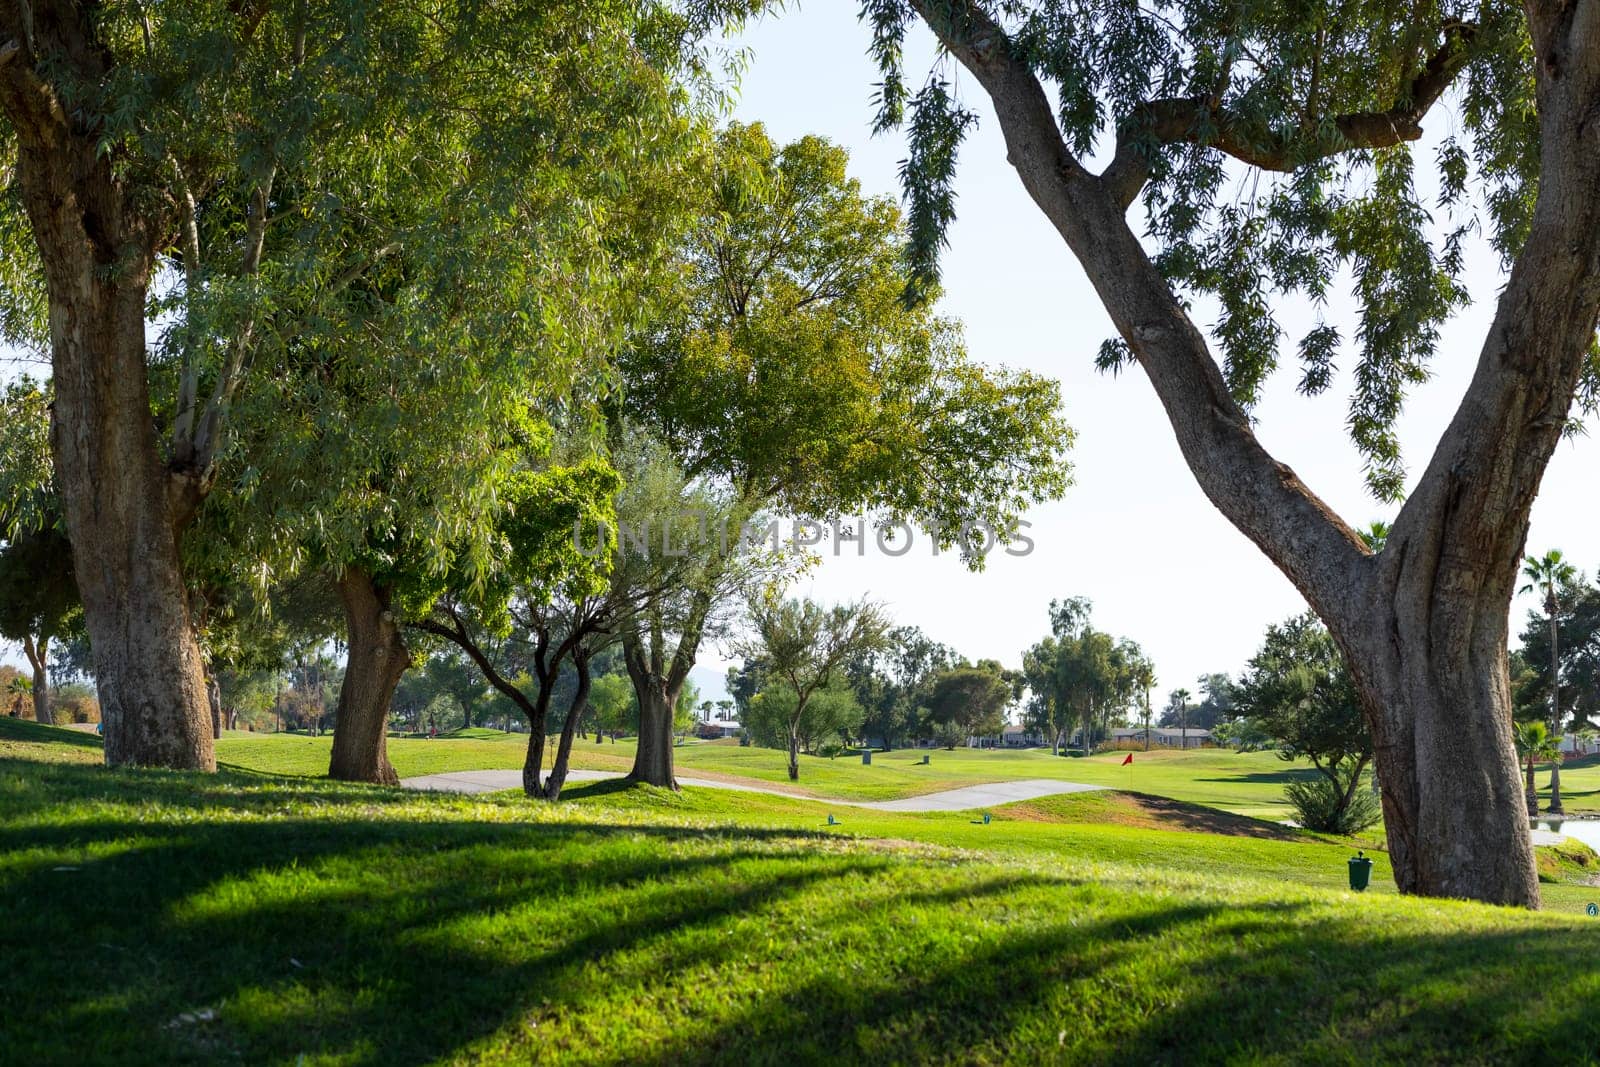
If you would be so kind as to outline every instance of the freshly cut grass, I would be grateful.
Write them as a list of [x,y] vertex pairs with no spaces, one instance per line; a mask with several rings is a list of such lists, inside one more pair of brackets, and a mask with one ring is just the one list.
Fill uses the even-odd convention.
[[[1111,786],[1276,820],[1293,815],[1282,794],[1286,783],[1316,773],[1303,764],[1287,763],[1271,753],[1239,753],[1217,749],[1137,752],[1132,767],[1122,767],[1123,752],[1083,758],[1054,757],[1046,750],[900,750],[875,754],[869,767],[857,757],[826,758],[802,756],[800,782],[788,782],[785,752],[724,742],[687,743],[674,750],[679,775],[753,780],[805,795],[857,800],[890,800],[1008,779],[1045,778]],[[474,737],[393,738],[388,741],[389,756],[402,777],[449,771],[520,768],[526,751],[526,735],[474,730]],[[297,735],[232,734],[217,744],[220,762],[273,773],[319,776],[326,773],[330,739]],[[633,741],[614,742],[575,741],[573,767],[625,771],[632,767]]]
[[513,796],[470,799],[230,772],[209,776],[95,767],[96,750],[0,724],[0,1044],[6,1062],[490,1063],[1159,1062],[1561,1062],[1599,1047],[1600,924],[1581,918],[1337,890],[1345,846],[1137,796],[1068,796],[996,810],[989,826],[963,813],[916,816],[846,810],[829,829],[826,804],[708,790],[662,791],[596,782],[554,807]]

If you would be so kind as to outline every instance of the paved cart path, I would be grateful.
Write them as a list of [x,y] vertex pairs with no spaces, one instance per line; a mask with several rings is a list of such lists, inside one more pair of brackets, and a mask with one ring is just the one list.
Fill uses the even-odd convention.
[[[854,807],[896,812],[925,812],[969,810],[1056,795],[1099,790],[1106,787],[1049,779],[1028,779],[976,785],[889,801],[858,801],[818,796],[804,796],[777,788],[727,781],[678,776],[679,785],[759,793]],[[464,793],[483,793],[522,788],[521,771],[508,769],[450,772],[403,779],[400,785],[410,789]],[[578,782],[622,778],[623,773],[576,769],[568,772],[567,782]]]

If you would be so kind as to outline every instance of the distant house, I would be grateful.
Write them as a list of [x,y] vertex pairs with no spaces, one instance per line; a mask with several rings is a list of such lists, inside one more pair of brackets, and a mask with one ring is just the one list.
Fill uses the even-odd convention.
[[[1198,748],[1213,741],[1210,730],[1194,728],[1183,730],[1176,728],[1153,727],[1148,730],[1151,747]],[[1144,727],[1119,727],[1112,730],[1112,741],[1118,743],[1144,743],[1146,732]]]
[[1593,738],[1581,737],[1571,733],[1561,735],[1560,750],[1564,756],[1584,756],[1600,750]]
[[697,737],[710,740],[737,736],[742,728],[739,721],[728,719],[713,718],[698,721],[695,731]]
[[1042,733],[1034,728],[1021,725],[1008,723],[999,738],[999,744],[1004,747],[1013,748],[1038,747],[1048,743]]

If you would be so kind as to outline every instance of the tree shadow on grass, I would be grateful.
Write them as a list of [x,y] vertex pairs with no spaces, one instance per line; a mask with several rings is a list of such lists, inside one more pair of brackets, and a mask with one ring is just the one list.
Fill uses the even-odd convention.
[[[613,1055],[616,1063],[1063,1062],[1114,1064],[1245,1062],[1588,1062],[1600,1041],[1600,1022],[1593,1013],[1595,939],[1552,928],[1395,937],[1372,929],[1361,916],[1307,918],[1294,903],[1271,907],[1195,903],[1175,908],[1154,901],[1130,903],[1128,915],[1088,922],[1069,917],[982,940],[972,949],[917,968],[863,945],[872,962],[868,975],[823,974],[720,1017],[646,1057]],[[1589,996],[1530,997],[1529,982],[1574,980]]]
[[1318,840],[1294,828],[1209,807],[1142,793],[1126,793],[1141,810],[1151,816],[1159,828],[1302,843]]
[[[0,881],[5,976],[0,982],[12,1005],[0,1025],[19,1062],[93,1058],[92,1049],[122,1061],[208,1059],[227,1050],[252,1061],[320,1051],[367,1063],[430,1062],[505,1026],[529,1005],[558,998],[573,972],[668,934],[707,927],[841,875],[869,872],[883,861],[869,854],[816,857],[804,833],[589,824],[559,821],[518,824],[351,819],[192,823],[107,820],[0,830],[0,850],[18,858]],[[487,950],[472,928],[518,912],[528,913],[507,951]],[[197,1009],[210,1009],[220,1022],[172,1023]],[[566,914],[568,900],[589,903],[590,916]]]
[[1246,772],[1237,774],[1211,777],[1200,777],[1192,780],[1199,782],[1231,784],[1277,784],[1284,785],[1296,781],[1314,780],[1321,774],[1313,768],[1300,767],[1273,772]]
[[102,739],[93,733],[56,726],[41,725],[31,721],[0,716],[0,740],[68,746],[76,748],[102,749],[103,745]]
[[[868,850],[826,834],[786,830],[632,824],[638,812],[614,813],[620,824],[591,824],[555,808],[523,821],[476,822],[409,795],[418,817],[388,816],[382,790],[323,791],[269,782],[234,800],[268,818],[205,819],[230,787],[214,779],[69,768],[38,783],[62,819],[0,813],[0,1044],[11,1062],[292,1062],[302,1053],[362,1064],[409,1064],[451,1059],[582,1059],[623,1063],[1060,1060],[1129,1063],[1262,1059],[1518,1060],[1597,1047],[1599,1023],[1581,1007],[1600,993],[1592,962],[1600,941],[1586,928],[1537,920],[1416,935],[1417,924],[1376,923],[1360,905],[1303,895],[1289,900],[1171,897],[1130,878],[1104,885],[1078,870],[1022,871]],[[100,789],[124,806],[72,811],[80,792]],[[156,802],[181,810],[160,820],[144,814]],[[324,797],[325,819],[294,804]],[[1558,988],[1567,995],[1533,999],[1528,990]]]

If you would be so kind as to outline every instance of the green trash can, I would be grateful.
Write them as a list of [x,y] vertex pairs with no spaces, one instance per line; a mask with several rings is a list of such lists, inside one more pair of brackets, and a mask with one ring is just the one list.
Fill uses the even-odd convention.
[[1350,888],[1355,891],[1363,891],[1369,886],[1373,860],[1365,857],[1363,852],[1358,851],[1358,856],[1348,859],[1348,872]]

